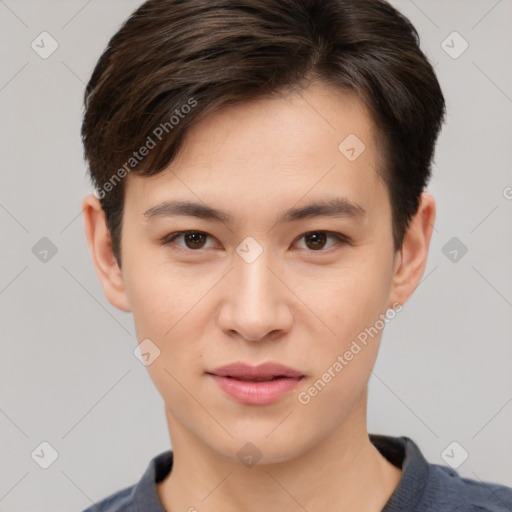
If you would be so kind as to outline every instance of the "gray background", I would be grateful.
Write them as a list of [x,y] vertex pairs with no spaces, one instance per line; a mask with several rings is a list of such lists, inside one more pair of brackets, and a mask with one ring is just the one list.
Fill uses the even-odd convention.
[[[80,206],[83,196],[90,193],[79,136],[84,86],[109,38],[140,1],[42,1],[0,0],[0,95],[2,164],[0,194],[1,257],[0,294],[2,350],[0,360],[0,511],[81,510],[95,501],[138,480],[152,457],[170,447],[162,402],[141,363],[132,355],[136,342],[131,316],[115,309],[104,298],[87,250]],[[427,270],[416,293],[385,331],[381,353],[370,382],[369,431],[414,438],[430,461],[445,464],[441,454],[452,441],[459,443],[449,454],[456,461],[466,449],[470,456],[457,470],[464,476],[512,485],[512,342],[512,235],[512,107],[512,1],[503,0],[400,1],[393,2],[419,29],[423,48],[434,65],[447,99],[448,121],[439,140],[431,191],[437,199],[438,213]],[[30,455],[45,440],[58,452],[58,459],[47,469],[42,469]],[[44,60],[30,46],[42,31],[48,31],[60,47]],[[454,236],[469,249],[453,263],[442,250]],[[58,250],[44,257],[33,248],[45,236]],[[470,45],[457,59],[453,58],[463,42],[451,32],[457,31]]]

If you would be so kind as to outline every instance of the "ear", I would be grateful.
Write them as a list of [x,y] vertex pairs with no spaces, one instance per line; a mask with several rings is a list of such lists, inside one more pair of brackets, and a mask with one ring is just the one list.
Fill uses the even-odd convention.
[[89,247],[95,269],[104,293],[109,302],[117,308],[127,312],[131,311],[122,273],[112,249],[111,237],[107,227],[105,215],[104,211],[98,198],[92,194],[84,198],[82,204],[87,242]]
[[430,242],[435,220],[435,201],[432,195],[427,192],[423,192],[421,196],[417,213],[412,218],[404,238],[403,244],[401,250],[397,253],[390,297],[390,308],[392,303],[396,303],[404,304],[409,298],[419,284],[425,270]]

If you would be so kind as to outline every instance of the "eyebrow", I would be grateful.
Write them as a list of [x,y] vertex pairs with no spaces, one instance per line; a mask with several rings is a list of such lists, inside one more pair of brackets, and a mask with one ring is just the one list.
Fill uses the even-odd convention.
[[[281,214],[275,219],[275,223],[287,223],[308,218],[325,217],[346,218],[361,219],[366,216],[366,212],[362,206],[344,197],[336,197],[331,199],[315,202],[302,207],[295,207],[288,210]],[[143,215],[149,220],[156,217],[179,216],[191,216],[206,220],[210,220],[220,222],[226,224],[230,224],[233,218],[228,211],[220,209],[216,209],[204,204],[185,201],[165,201],[147,210]]]

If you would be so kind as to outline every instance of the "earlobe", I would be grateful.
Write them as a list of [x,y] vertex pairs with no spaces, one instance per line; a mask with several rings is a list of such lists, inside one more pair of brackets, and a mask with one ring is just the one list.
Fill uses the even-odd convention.
[[122,272],[113,253],[110,234],[106,225],[105,214],[98,198],[93,195],[85,196],[82,205],[84,219],[86,236],[93,263],[101,285],[105,295],[108,301],[117,308],[127,312],[131,311],[131,309],[126,291]]
[[435,220],[435,201],[432,195],[427,192],[423,192],[420,199],[418,210],[411,220],[409,226],[405,235],[402,247],[396,257],[395,270],[393,277],[392,286],[390,297],[390,304],[397,303],[404,304],[412,294],[420,282],[425,270],[432,233]]

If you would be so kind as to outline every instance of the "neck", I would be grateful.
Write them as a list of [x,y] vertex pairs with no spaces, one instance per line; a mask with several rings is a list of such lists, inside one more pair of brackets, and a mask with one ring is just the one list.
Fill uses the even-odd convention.
[[221,455],[199,440],[173,418],[172,414],[167,410],[167,417],[173,443],[173,466],[170,475],[157,486],[159,498],[167,512],[199,510],[203,512],[216,511],[233,512],[242,510],[246,512],[306,511],[357,510],[361,512],[380,512],[398,484],[402,472],[386,460],[370,442],[366,428],[366,399],[358,406],[364,414],[354,415],[364,420],[360,422],[347,421],[319,443],[304,451],[292,460],[277,463],[247,467],[240,463]]

